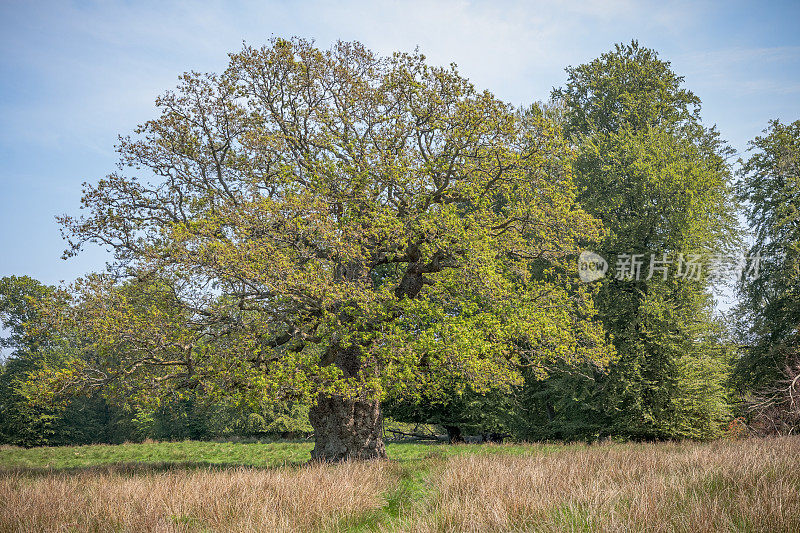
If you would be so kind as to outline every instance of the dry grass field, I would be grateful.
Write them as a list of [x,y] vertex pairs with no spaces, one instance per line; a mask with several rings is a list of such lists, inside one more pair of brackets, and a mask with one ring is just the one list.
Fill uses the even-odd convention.
[[[302,465],[290,460],[279,466],[230,465],[160,460],[170,447],[213,447],[234,450],[229,444],[196,443],[152,444],[160,452],[154,453],[145,445],[129,445],[128,456],[150,453],[150,460],[105,462],[93,459],[78,467],[52,458],[95,453],[94,447],[24,450],[0,447],[0,531],[400,531],[658,531],[712,532],[717,531],[800,532],[800,437],[763,440],[718,441],[713,443],[611,444],[588,446],[455,446],[391,445],[389,462]],[[293,458],[301,454],[290,445],[259,444],[247,449],[249,455],[267,455],[278,461],[274,446]],[[119,455],[121,448],[105,447]]]

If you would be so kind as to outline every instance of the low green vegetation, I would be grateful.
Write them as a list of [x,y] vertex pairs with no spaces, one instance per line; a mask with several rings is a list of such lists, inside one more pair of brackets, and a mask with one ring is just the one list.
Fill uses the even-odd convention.
[[[314,444],[308,441],[292,442],[219,442],[184,441],[180,442],[161,442],[127,443],[116,445],[90,445],[26,448],[10,446],[0,447],[0,471],[34,469],[58,470],[83,468],[112,465],[129,465],[161,467],[243,466],[254,467],[274,467],[284,465],[300,465],[308,462],[308,454]],[[426,459],[465,455],[547,453],[568,448],[558,444],[516,445],[462,445],[399,443],[388,443],[387,449],[390,460],[405,463]]]

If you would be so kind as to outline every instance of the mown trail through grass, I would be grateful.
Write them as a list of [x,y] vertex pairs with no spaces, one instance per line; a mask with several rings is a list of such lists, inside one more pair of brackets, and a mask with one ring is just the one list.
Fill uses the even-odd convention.
[[373,510],[353,519],[343,520],[337,527],[342,530],[355,532],[362,531],[378,531],[387,529],[396,524],[404,515],[422,507],[424,502],[430,495],[431,490],[429,480],[431,465],[426,461],[418,459],[393,464],[389,467],[390,479],[390,489],[383,494],[385,504],[381,508]]

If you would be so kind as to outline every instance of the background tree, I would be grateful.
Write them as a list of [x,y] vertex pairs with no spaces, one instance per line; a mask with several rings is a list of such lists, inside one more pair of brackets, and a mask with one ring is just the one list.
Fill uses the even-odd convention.
[[[97,359],[91,350],[80,350],[77,346],[88,341],[80,334],[67,328],[42,327],[40,312],[43,304],[52,311],[65,303],[55,290],[31,278],[10,276],[0,279],[0,322],[8,335],[0,340],[10,351],[7,358],[0,362],[0,443],[28,446],[127,442],[148,438],[163,440],[205,439],[236,436],[297,436],[310,434],[307,405],[276,402],[263,403],[210,400],[198,389],[166,389],[158,397],[147,397],[144,402],[129,390],[111,384],[102,391],[87,389],[64,395],[53,394],[56,388],[42,386],[49,381],[39,382],[42,377],[57,376],[63,382],[81,359],[82,364],[90,364]],[[156,300],[151,282],[129,284],[116,288],[153,305]],[[62,309],[56,315],[68,313]]]
[[478,436],[489,441],[500,441],[513,435],[517,428],[518,407],[516,403],[515,388],[511,390],[494,390],[480,394],[468,389],[428,399],[424,394],[418,398],[402,401],[390,401],[386,406],[386,414],[394,420],[402,422],[440,426],[447,432],[447,439],[451,444],[462,443],[467,436]]
[[123,441],[128,434],[124,432],[133,425],[126,423],[120,412],[97,395],[71,398],[59,403],[37,401],[36,390],[31,387],[31,380],[44,371],[57,371],[63,369],[73,347],[53,330],[37,330],[33,327],[38,321],[41,301],[53,295],[54,289],[26,276],[0,277],[0,323],[8,335],[0,340],[0,345],[10,351],[8,357],[0,363],[0,443],[28,446]]
[[755,391],[756,398],[751,401],[757,425],[764,431],[790,432],[796,428],[800,419],[800,408],[794,398],[800,391],[796,377],[800,371],[800,264],[800,120],[786,125],[773,120],[762,136],[756,137],[750,144],[751,155],[742,165],[739,174],[738,193],[746,208],[745,212],[754,233],[754,243],[748,255],[760,258],[759,275],[756,279],[743,279],[739,289],[741,299],[740,312],[744,348],[736,368],[737,381],[743,391]]
[[310,400],[316,459],[385,456],[380,429],[380,399],[442,392],[463,381],[479,392],[520,382],[519,365],[540,367],[548,360],[592,361],[601,364],[608,356],[601,327],[592,321],[593,305],[587,292],[573,292],[558,272],[533,276],[531,261],[566,265],[583,243],[600,237],[600,224],[579,208],[568,162],[571,150],[546,121],[525,128],[511,108],[487,92],[479,92],[453,68],[430,67],[420,53],[377,57],[358,43],[339,43],[326,52],[305,41],[275,39],[261,49],[245,47],[221,75],[185,74],[178,89],[157,100],[162,113],[120,143],[120,170],[84,190],[85,218],[62,220],[73,254],[86,242],[98,242],[116,250],[115,274],[160,281],[149,299],[115,290],[113,280],[94,278],[80,283],[66,312],[50,315],[62,327],[80,326],[89,341],[62,380],[135,390],[199,389],[211,397],[234,393],[270,399]]
[[[678,256],[711,258],[733,254],[736,232],[735,209],[730,184],[729,151],[714,129],[705,128],[700,121],[700,100],[682,86],[683,80],[653,51],[634,43],[618,46],[590,63],[567,69],[567,86],[553,91],[553,98],[564,108],[563,121],[564,134],[578,146],[576,181],[581,191],[578,199],[587,211],[602,220],[611,233],[598,251],[611,261],[612,276],[602,283],[598,299],[600,317],[613,339],[619,357],[606,374],[590,368],[583,372],[562,371],[544,384],[530,383],[529,398],[536,399],[538,409],[549,414],[550,433],[595,436],[603,432],[634,438],[692,437],[707,438],[717,434],[727,414],[727,370],[731,350],[719,341],[721,329],[713,320],[708,269],[695,276],[677,278]],[[617,254],[641,254],[644,264],[639,280],[617,279],[613,270]],[[665,253],[672,259],[667,278],[659,270],[648,280],[650,258],[663,259]]]
[[26,325],[35,318],[35,305],[33,301],[47,295],[52,289],[26,276],[21,277],[11,276],[0,279],[0,323],[7,336],[0,339],[0,347],[9,355],[0,365],[0,442],[21,445],[45,444],[54,432],[53,423],[55,416],[52,411],[31,406],[20,389],[22,384],[27,380],[27,375],[36,368],[35,355],[46,342],[46,338],[30,336],[26,330]]

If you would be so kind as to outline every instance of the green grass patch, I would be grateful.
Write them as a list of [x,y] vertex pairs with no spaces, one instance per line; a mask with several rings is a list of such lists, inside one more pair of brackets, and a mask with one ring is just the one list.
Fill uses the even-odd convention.
[[[167,466],[172,465],[185,467],[198,466],[237,466],[270,467],[302,464],[309,460],[313,442],[280,442],[258,443],[181,441],[177,442],[129,443],[118,445],[98,445],[24,448],[0,445],[0,470],[14,470],[37,469],[58,470],[127,464]],[[397,443],[389,443],[386,448],[390,459],[400,462],[404,462],[471,454],[493,454],[516,455],[536,453],[540,454],[566,449],[561,445],[464,445]]]
[[428,481],[432,464],[439,461],[428,459],[422,459],[414,460],[408,459],[402,462],[396,462],[393,466],[393,482],[392,487],[384,496],[385,503],[381,508],[352,519],[346,520],[341,523],[339,529],[343,531],[360,532],[382,530],[396,522],[405,514],[423,505],[426,500],[430,495],[430,487]]
[[565,531],[568,531],[576,533],[581,532],[590,533],[597,530],[592,520],[589,510],[588,505],[573,502],[560,505],[552,509],[549,514],[550,522],[556,524]]
[[56,470],[127,464],[149,465],[214,466],[238,466],[271,467],[307,462],[313,444],[306,442],[250,443],[185,441],[181,442],[162,442],[129,444],[27,448],[0,447],[0,469],[47,469]]

